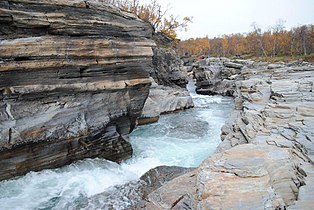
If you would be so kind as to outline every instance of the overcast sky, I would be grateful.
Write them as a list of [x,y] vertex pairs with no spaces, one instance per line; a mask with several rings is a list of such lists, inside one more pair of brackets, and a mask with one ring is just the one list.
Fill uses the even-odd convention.
[[[248,32],[252,30],[251,24],[255,22],[264,29],[272,25],[275,25],[278,20],[281,19],[285,21],[286,29],[303,24],[314,24],[314,0],[157,0],[162,6],[166,10],[168,3],[172,9],[168,12],[182,18],[185,16],[193,16],[193,22],[188,28],[187,32],[178,32],[179,38],[184,39],[209,36],[209,38],[225,34]],[[151,0],[141,0],[142,4]]]

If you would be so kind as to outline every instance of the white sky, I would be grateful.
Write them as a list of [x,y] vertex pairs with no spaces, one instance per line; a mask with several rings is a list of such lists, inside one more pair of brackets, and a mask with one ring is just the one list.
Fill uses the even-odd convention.
[[[264,29],[275,24],[280,19],[284,20],[285,22],[286,29],[303,24],[314,24],[314,0],[157,0],[165,10],[169,4],[171,8],[169,14],[179,15],[179,19],[185,16],[193,16],[193,23],[190,24],[187,32],[181,31],[183,32],[178,31],[179,38],[184,39],[208,36],[210,38],[225,34],[248,32],[252,30],[251,24],[255,22]],[[150,0],[140,0],[141,3],[150,2]]]

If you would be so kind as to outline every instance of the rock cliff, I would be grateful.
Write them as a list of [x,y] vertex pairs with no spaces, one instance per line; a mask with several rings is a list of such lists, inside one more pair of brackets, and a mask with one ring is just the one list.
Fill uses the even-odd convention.
[[143,124],[152,123],[158,121],[160,115],[163,114],[193,107],[194,105],[191,97],[186,88],[186,84],[188,83],[188,78],[187,71],[182,62],[174,50],[168,48],[164,48],[159,46],[153,49],[154,54],[153,59],[153,67],[154,67],[150,73],[152,84],[148,98],[145,103],[142,115],[138,120],[139,125]]
[[136,17],[105,4],[101,4],[96,1],[66,0],[5,0],[0,2],[0,166],[0,180],[24,174],[29,171],[63,166],[77,160],[88,157],[101,157],[115,161],[119,161],[128,157],[132,154],[132,149],[127,140],[127,134],[134,128],[136,120],[141,114],[142,109],[149,92],[150,81],[149,76],[152,66],[153,47],[154,43],[151,39],[152,29],[149,25]]
[[199,168],[184,175],[177,177],[149,194],[147,201],[141,204],[140,209],[312,209],[314,196],[314,137],[313,133],[314,121],[314,96],[313,91],[314,65],[310,63],[300,62],[274,64],[260,63],[251,61],[219,59],[207,59],[207,64],[199,65],[194,70],[198,83],[198,88],[202,93],[234,95],[236,104],[236,109],[230,119],[222,129],[222,142],[214,155],[203,162]]
[[180,87],[185,88],[188,81],[187,75],[182,64],[181,60],[175,51],[171,48],[170,48],[157,47],[153,49],[154,53],[153,60],[154,67],[154,71],[151,72],[151,76],[153,77],[157,84],[166,86],[175,87]]

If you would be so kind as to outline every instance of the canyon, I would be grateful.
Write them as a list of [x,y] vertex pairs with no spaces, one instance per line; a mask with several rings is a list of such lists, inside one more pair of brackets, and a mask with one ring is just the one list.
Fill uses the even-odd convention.
[[[8,179],[34,171],[50,168],[57,168],[85,158],[104,158],[118,163],[132,156],[132,148],[127,135],[139,124],[146,124],[158,121],[159,115],[195,106],[185,87],[187,82],[186,71],[190,72],[196,80],[196,92],[205,95],[224,95],[234,97],[235,109],[221,130],[222,141],[213,155],[209,157],[197,168],[159,167],[150,171],[141,178],[145,186],[139,190],[143,195],[142,200],[130,208],[137,209],[312,209],[314,194],[314,97],[313,92],[314,64],[301,61],[273,64],[248,60],[220,58],[207,58],[181,70],[182,62],[173,51],[157,47],[153,39],[154,33],[152,27],[135,16],[109,5],[90,0],[84,1],[46,0],[5,0],[0,3],[0,180]],[[104,193],[91,198],[97,201]]]

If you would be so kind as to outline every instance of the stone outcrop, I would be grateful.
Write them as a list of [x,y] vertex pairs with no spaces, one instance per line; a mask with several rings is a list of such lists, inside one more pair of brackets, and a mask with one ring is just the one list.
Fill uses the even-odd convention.
[[187,83],[188,83],[188,79],[184,68],[181,60],[174,50],[170,48],[157,47],[153,49],[154,53],[153,60],[154,69],[151,73],[151,75],[156,82],[157,84],[166,86],[175,87],[180,86],[178,87],[185,88]]
[[[239,110],[234,118],[233,122],[223,129],[223,143],[219,146],[218,151],[222,151],[240,144],[244,144],[248,143],[256,145],[272,145],[278,148],[287,148],[299,158],[294,158],[293,162],[296,167],[293,172],[299,171],[302,174],[304,181],[295,185],[282,182],[281,190],[285,195],[289,194],[289,186],[293,189],[295,196],[294,200],[290,191],[290,199],[281,196],[284,201],[285,206],[294,209],[309,209],[313,204],[314,193],[313,193],[314,149],[314,134],[312,130],[314,123],[314,96],[313,91],[314,65],[309,63],[301,62],[292,62],[294,63],[262,65],[257,63],[255,68],[245,68],[241,73],[244,79],[236,82],[236,91],[234,95],[236,98],[236,105]],[[279,175],[285,177],[284,172]],[[294,180],[293,176],[289,177]]]
[[242,64],[231,62],[225,59],[207,58],[209,59],[199,61],[194,67],[193,72],[194,77],[197,81],[196,86],[196,91],[198,94],[211,95],[219,94],[220,95],[233,96],[235,89],[235,80],[239,79],[240,73],[243,66]]
[[105,4],[101,4],[96,1],[66,0],[23,0],[15,1],[5,0],[0,2],[0,166],[0,180],[23,174],[31,170],[37,170],[58,167],[86,157],[101,157],[115,161],[119,161],[128,157],[132,154],[132,149],[127,140],[127,135],[134,127],[137,119],[141,114],[142,109],[149,92],[150,81],[149,74],[152,70],[152,60],[154,43],[151,39],[152,29],[149,25],[132,15]]
[[293,149],[281,148],[274,146],[265,146],[249,144],[243,144],[226,151],[214,155],[209,159],[203,162],[200,168],[196,182],[198,191],[197,195],[199,200],[198,205],[198,209],[284,209],[298,199],[298,189],[305,184],[304,180],[305,176],[302,169],[293,161],[298,161],[299,157],[295,154]]
[[296,200],[298,188],[304,184],[304,176],[303,171],[294,164],[293,160],[295,160],[299,157],[289,149],[272,146],[258,146],[251,144],[244,144],[221,153],[216,154],[202,163],[202,165],[197,169],[175,178],[149,194],[146,204],[141,203],[142,209],[283,209],[289,204]]
[[[314,66],[310,63],[300,62],[271,64],[239,60],[232,61],[225,59],[210,58],[202,70],[205,76],[200,76],[201,81],[213,82],[210,80],[232,82],[232,86],[228,86],[224,91],[225,84],[215,91],[210,87],[200,87],[210,90],[209,94],[223,93],[232,89],[232,94],[235,98],[236,108],[230,119],[222,129],[222,142],[213,156],[203,162],[200,167],[193,171],[173,179],[147,196],[146,205],[142,205],[144,209],[312,209],[314,196],[314,143],[313,139],[314,107],[313,83],[314,73]],[[200,65],[193,71],[199,71]],[[200,72],[195,72],[196,76]]]
[[184,109],[188,109],[194,107],[194,104],[192,98],[186,89],[182,88],[176,88],[167,86],[159,85],[152,80],[152,85],[150,89],[149,95],[144,105],[141,117],[137,120],[139,125],[151,123],[158,121],[161,114],[165,114],[171,112]]
[[150,73],[152,84],[149,94],[148,98],[145,103],[141,117],[137,120],[139,125],[151,123],[158,121],[161,114],[173,112],[179,110],[186,109],[190,108],[194,106],[192,99],[188,92],[186,88],[186,84],[188,83],[188,76],[186,68],[182,64],[182,62],[177,55],[174,50],[169,48],[157,47],[153,49],[154,53],[153,60],[153,67],[154,67]]
[[83,202],[74,208],[77,209],[93,209],[97,208],[106,209],[141,209],[147,207],[147,203],[143,200],[148,200],[147,196],[152,192],[171,180],[179,176],[189,172],[193,170],[193,168],[185,168],[173,166],[159,166],[150,170],[140,177],[140,180],[136,181],[132,181],[127,183],[123,185],[113,187],[105,192],[95,195],[91,197],[86,201],[80,201]]

